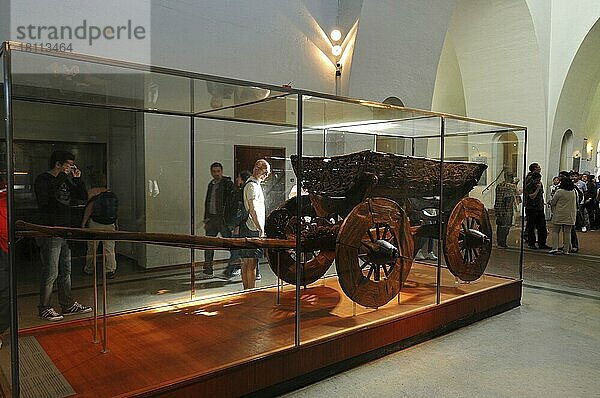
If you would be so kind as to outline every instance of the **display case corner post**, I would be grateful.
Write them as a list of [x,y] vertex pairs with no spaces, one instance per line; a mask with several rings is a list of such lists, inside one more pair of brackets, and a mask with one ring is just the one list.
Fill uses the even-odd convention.
[[436,274],[437,283],[436,284],[436,304],[441,304],[441,249],[444,243],[444,217],[443,213],[444,193],[444,183],[443,179],[444,173],[444,157],[446,125],[446,120],[444,115],[440,115],[440,180],[439,196],[440,195],[438,214],[439,224],[438,255],[438,260]]
[[[296,185],[297,191],[296,200],[297,200],[296,213],[297,220],[301,219],[302,215],[302,192],[301,188],[303,171],[302,151],[303,137],[303,97],[301,93],[297,93],[297,101],[298,105],[296,126],[297,124],[297,163],[296,168],[297,172]],[[298,221],[296,224],[296,252],[297,254],[295,259],[296,277],[295,303],[296,307],[295,332],[295,346],[300,346],[300,291],[301,269],[301,261],[299,253],[301,253],[301,242],[300,238],[301,234],[301,223]]]
[[[520,237],[521,235],[520,244],[520,249],[519,272],[519,280],[523,281],[523,272],[524,250],[524,244],[525,222],[525,201],[523,198],[521,205],[521,228]],[[527,162],[528,140],[528,129],[526,126],[523,131],[524,131],[524,138],[523,161],[523,188],[525,184],[525,178],[527,171]]]
[[13,141],[12,98],[12,76],[11,47],[10,42],[3,42],[1,50],[1,54],[3,69],[3,100],[5,129],[6,151],[7,179],[7,206],[8,238],[8,254],[9,284],[11,327],[10,339],[11,345],[11,388],[13,397],[18,397],[20,394],[19,382],[18,341],[18,313],[17,315],[16,277],[14,251],[14,246],[16,242],[15,234],[14,215],[14,164]]

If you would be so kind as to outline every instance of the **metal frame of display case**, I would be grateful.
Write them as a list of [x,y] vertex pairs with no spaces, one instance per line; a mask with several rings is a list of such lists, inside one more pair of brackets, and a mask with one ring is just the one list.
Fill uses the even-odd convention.
[[[189,117],[191,121],[190,128],[190,165],[191,225],[190,234],[195,235],[195,218],[194,165],[195,157],[194,138],[195,118],[202,118],[289,127],[296,129],[296,147],[298,156],[297,175],[302,175],[304,117],[303,100],[308,96],[340,102],[401,111],[414,114],[413,118],[437,118],[440,124],[440,133],[431,137],[440,138],[440,216],[444,199],[444,187],[442,182],[446,128],[446,120],[449,119],[493,126],[487,133],[523,131],[524,135],[523,162],[523,171],[526,167],[527,128],[522,126],[411,108],[360,100],[293,88],[272,85],[141,64],[87,55],[49,50],[37,52],[37,56],[61,58],[149,73],[156,73],[190,79],[190,112],[170,110],[147,109],[143,106],[137,107],[118,105],[88,103],[62,99],[54,99],[13,97],[13,75],[11,54],[13,51],[26,52],[22,43],[12,42],[4,42],[0,51],[3,64],[3,87],[7,153],[9,260],[11,307],[11,343],[12,389],[14,397],[19,395],[18,330],[16,281],[14,252],[15,236],[14,201],[13,106],[13,99],[35,102],[146,113]],[[268,97],[257,102],[265,102],[294,95],[297,99],[297,124],[278,123],[270,121],[259,121],[210,114],[215,110],[195,112],[194,105],[194,82],[198,80],[241,86],[260,88],[283,93],[273,97]],[[295,320],[294,345],[301,346],[300,333],[301,312],[299,308],[301,284],[296,283],[295,294],[296,305]],[[441,303],[441,260],[437,261],[436,305]],[[191,249],[191,292],[194,297],[194,266],[195,262],[194,249]],[[296,281],[301,279],[300,256],[296,256]],[[521,239],[519,274],[522,281],[523,244]],[[297,218],[302,218],[301,195],[298,195]],[[296,252],[301,253],[301,240],[296,238]],[[297,193],[301,192],[301,178],[297,178],[296,183]],[[440,239],[443,239],[443,222],[439,221]],[[296,234],[300,236],[300,223],[296,224]],[[249,104],[244,103],[231,106],[233,108]],[[398,121],[412,120],[412,118],[402,118]],[[472,134],[481,134],[487,131],[478,131]],[[441,243],[438,247],[438,255],[441,250]],[[521,206],[521,216],[525,212]],[[385,122],[395,122],[391,119]]]

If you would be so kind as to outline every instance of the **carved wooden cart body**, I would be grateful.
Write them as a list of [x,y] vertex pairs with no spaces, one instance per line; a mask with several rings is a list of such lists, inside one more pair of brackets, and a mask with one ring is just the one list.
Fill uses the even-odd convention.
[[[415,250],[414,238],[440,238],[440,220],[442,224],[444,258],[449,270],[460,279],[470,281],[477,279],[483,274],[491,252],[491,229],[487,211],[480,201],[467,197],[488,166],[476,163],[448,161],[442,164],[439,160],[367,151],[332,157],[303,157],[302,188],[309,194],[302,197],[301,241],[302,245],[301,261],[302,265],[300,285],[308,285],[325,274],[335,258],[340,285],[349,298],[362,305],[375,308],[383,305],[397,295],[411,268]],[[267,217],[265,232],[269,238],[291,239],[295,237],[297,200],[293,198],[284,203]],[[288,283],[296,284],[295,249],[268,249],[267,254],[271,268],[280,277]],[[441,203],[441,217],[427,216],[440,210],[440,194],[443,199]],[[292,155],[292,163],[296,171],[297,158]]]

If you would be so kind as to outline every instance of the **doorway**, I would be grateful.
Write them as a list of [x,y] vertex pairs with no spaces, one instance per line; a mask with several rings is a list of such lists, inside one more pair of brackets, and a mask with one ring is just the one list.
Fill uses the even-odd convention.
[[251,172],[257,159],[265,159],[271,164],[271,175],[262,185],[265,197],[266,214],[268,214],[282,203],[286,198],[286,177],[285,172],[286,152],[286,148],[282,147],[247,146],[239,145],[234,145],[234,173],[236,177],[240,172],[247,170]]

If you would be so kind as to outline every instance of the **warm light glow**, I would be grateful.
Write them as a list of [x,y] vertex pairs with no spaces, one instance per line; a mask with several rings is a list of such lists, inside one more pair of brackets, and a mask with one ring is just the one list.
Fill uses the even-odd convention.
[[341,30],[335,29],[331,31],[330,35],[331,39],[335,42],[339,41],[341,39],[342,35],[340,31]]
[[574,159],[575,158],[579,158],[580,157],[580,153],[579,151],[575,151],[573,154]]
[[339,56],[342,52],[342,47],[340,45],[336,45],[332,47],[332,54],[335,56]]

